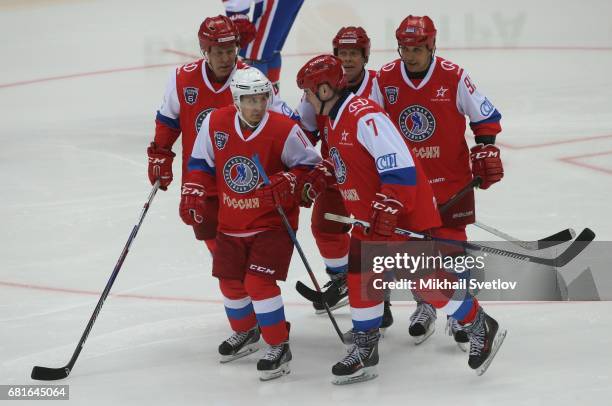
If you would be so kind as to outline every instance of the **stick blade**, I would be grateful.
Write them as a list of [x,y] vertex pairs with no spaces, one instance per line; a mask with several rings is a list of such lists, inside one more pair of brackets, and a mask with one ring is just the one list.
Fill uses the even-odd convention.
[[547,248],[572,240],[576,235],[575,230],[568,228],[550,236],[544,238],[537,241],[537,249],[543,249]]
[[318,303],[322,303],[324,296],[322,292],[318,292],[310,288],[300,281],[297,281],[295,287],[298,292],[306,299],[312,302]]
[[31,373],[31,378],[35,380],[50,381],[65,379],[69,375],[70,371],[69,367],[55,368],[50,368],[38,366],[34,366]]
[[594,232],[590,228],[585,228],[576,239],[565,252],[555,259],[555,267],[563,267],[572,260],[584,250],[596,236]]

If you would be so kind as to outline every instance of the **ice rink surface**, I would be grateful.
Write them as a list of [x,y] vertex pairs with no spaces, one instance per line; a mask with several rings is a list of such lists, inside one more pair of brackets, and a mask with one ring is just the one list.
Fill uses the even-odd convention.
[[[153,134],[155,112],[159,105],[168,72],[197,54],[196,30],[203,18],[223,12],[221,1],[7,0],[0,2],[0,113],[0,171],[3,180],[0,204],[0,384],[36,384],[28,376],[33,365],[60,367],[68,361],[148,194],[145,149]],[[259,383],[255,369],[257,355],[224,366],[217,363],[217,345],[230,334],[215,279],[210,276],[210,255],[178,217],[178,186],[176,181],[167,193],[159,192],[72,374],[64,383],[70,385],[70,405],[328,405],[394,404],[547,405],[608,404],[612,396],[612,306],[609,302],[532,303],[498,302],[484,305],[508,331],[508,337],[487,374],[478,378],[468,367],[466,358],[443,332],[444,316],[438,318],[438,332],[418,348],[411,343],[406,330],[413,303],[397,303],[393,308],[396,322],[380,345],[379,379],[366,383],[341,387],[331,385],[331,366],[344,354],[326,317],[318,317],[293,288],[296,281],[308,279],[296,254],[284,290],[287,318],[291,321],[292,373],[278,381]],[[307,0],[285,47],[280,95],[293,106],[300,99],[293,81],[297,70],[313,54],[330,49],[332,37],[341,25],[363,25],[373,39],[370,69],[396,58],[393,33],[403,16],[430,14],[439,27],[438,54],[463,66],[503,115],[503,132],[498,138],[507,175],[500,184],[477,194],[479,220],[526,239],[538,238],[566,227],[593,227],[600,240],[611,240],[612,160],[612,27],[612,2],[588,0],[568,5],[549,0],[430,2],[347,0]],[[322,282],[326,279],[309,230],[309,212],[303,211],[299,236]],[[341,327],[350,328],[350,313],[345,309],[336,312]],[[472,239],[490,238],[479,230],[470,228]]]

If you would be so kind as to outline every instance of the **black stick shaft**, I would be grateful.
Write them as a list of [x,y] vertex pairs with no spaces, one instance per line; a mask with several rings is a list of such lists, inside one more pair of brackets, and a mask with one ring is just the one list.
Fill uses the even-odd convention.
[[[496,248],[465,241],[461,241],[435,237],[427,234],[412,231],[400,228],[395,228],[394,232],[399,235],[422,240],[430,240],[445,243],[463,248],[512,258],[523,261],[557,267],[561,267],[565,265],[583,251],[595,237],[595,233],[591,230],[586,228],[580,233],[574,242],[555,258],[546,258],[519,253],[519,252]],[[341,223],[358,225],[365,228],[371,226],[368,222],[348,217],[330,213],[326,213],[325,218],[329,220],[341,222]]]
[[[70,373],[78,358],[90,333],[100,311],[110,291],[128,253],[131,245],[135,238],[153,200],[160,186],[160,181],[157,180],[152,189],[147,200],[142,209],[137,223],[133,228],[109,279],[92,314],[75,350],[68,364],[64,368],[66,376]],[[31,376],[35,379],[35,373]]]
[[[297,250],[311,280],[316,289],[317,292],[322,293],[320,286],[298,241],[294,231],[282,207],[278,204],[276,204],[276,208],[284,224],[291,239]],[[332,313],[327,303],[323,300],[323,304],[333,326],[341,341],[344,343],[343,334],[340,329],[335,318]],[[261,163],[257,154],[252,157],[262,177],[264,185],[269,185],[270,181]]]
[[478,176],[474,178],[466,185],[450,198],[447,202],[440,206],[438,210],[440,214],[443,214],[475,187],[479,185],[483,180]]

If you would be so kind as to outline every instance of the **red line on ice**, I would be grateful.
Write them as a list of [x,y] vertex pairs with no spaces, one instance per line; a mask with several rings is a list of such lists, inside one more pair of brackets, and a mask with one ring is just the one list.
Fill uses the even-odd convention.
[[139,66],[119,68],[86,72],[40,78],[9,83],[0,84],[0,88],[4,88],[20,86],[44,82],[62,80],[83,77],[101,75],[123,72],[134,71],[157,68],[161,67],[176,66],[178,63],[165,63],[163,64],[156,64]]
[[596,165],[590,164],[584,162],[580,162],[580,159],[606,155],[612,154],[612,151],[603,151],[605,152],[600,152],[580,155],[564,157],[557,159],[560,161],[569,164],[581,167],[587,169],[610,175],[612,175],[612,169],[604,168]]
[[[28,85],[37,83],[60,80],[114,73],[140,70],[179,65],[181,63],[167,63],[163,64],[156,64],[132,67],[120,68],[86,72],[39,78],[28,80],[5,83],[0,83],[0,89],[4,88]],[[509,46],[507,47],[440,47],[439,49],[445,51],[512,51],[533,50],[556,51],[612,51],[612,47],[569,46],[514,46],[516,47]],[[162,49],[161,52],[171,53],[192,59],[199,59],[201,56],[177,50],[169,49]],[[329,50],[317,52],[283,53],[283,57],[297,57],[312,56],[324,52],[329,52]],[[392,53],[397,51],[394,49],[375,49],[370,52],[379,53]]]
[[[60,293],[64,293],[94,296],[99,296],[102,292],[87,290],[45,286],[26,283],[20,283],[4,281],[0,281],[0,286],[41,291]],[[159,301],[198,303],[213,304],[222,304],[224,300],[216,299],[208,299],[181,297],[145,295],[131,294],[119,294],[110,294],[109,296],[120,298]],[[591,302],[591,301],[521,301],[492,302],[486,301],[486,305],[509,305],[532,304],[563,304]],[[311,303],[303,302],[284,302],[285,305],[294,306],[311,306]],[[415,306],[413,303],[394,303],[394,306],[407,307]],[[599,301],[602,302],[610,302],[608,301]]]
[[608,135],[603,135],[582,137],[578,137],[562,140],[553,141],[542,143],[522,145],[515,145],[509,144],[502,142],[497,142],[497,144],[506,148],[514,150],[532,149],[555,146],[559,145],[584,142],[608,138],[612,138],[612,134],[606,134]]

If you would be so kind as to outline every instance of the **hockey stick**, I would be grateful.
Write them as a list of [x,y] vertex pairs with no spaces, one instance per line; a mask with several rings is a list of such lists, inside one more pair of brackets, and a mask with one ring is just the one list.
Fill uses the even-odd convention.
[[[317,292],[321,293],[320,286],[298,241],[294,231],[282,207],[277,202],[276,208],[289,235],[298,252],[311,280],[316,288]],[[343,344],[347,344],[344,340],[343,334],[340,329],[335,318],[326,302],[322,302],[335,330]],[[263,185],[269,185],[270,181],[261,163],[257,154],[254,154],[252,159],[263,179]]]
[[[588,228],[585,228],[571,245],[555,258],[545,258],[523,254],[513,251],[505,250],[482,245],[465,241],[460,241],[434,237],[429,235],[399,228],[395,228],[394,232],[399,235],[421,240],[429,240],[442,242],[461,247],[466,249],[483,252],[500,256],[504,256],[523,261],[557,267],[563,267],[572,260],[586,248],[595,237],[595,233]],[[369,228],[369,222],[330,213],[325,213],[324,217],[329,220],[347,224],[358,225],[365,228]]]
[[[446,211],[476,186],[480,184],[482,178],[478,177],[474,177],[471,181],[455,194],[443,205],[439,207],[439,212],[443,213]],[[296,290],[306,299],[312,302],[316,302],[327,303],[328,299],[326,296],[326,292],[319,292],[310,288],[300,281],[296,282]]]
[[[576,235],[575,231],[570,228],[566,229],[544,238],[534,241],[522,241],[490,226],[476,221],[474,225],[526,250],[539,250],[552,247],[563,243],[572,240]],[[479,186],[482,180],[480,177],[475,177],[467,184],[450,198],[446,203],[439,207],[439,212],[442,214],[454,205],[467,193],[475,187]],[[323,302],[327,300],[324,292],[320,293],[308,287],[299,280],[296,285],[296,289],[303,297],[312,302]]]
[[31,373],[31,378],[37,380],[42,380],[46,381],[64,379],[70,374],[83,347],[102,307],[118,274],[127,255],[131,244],[135,238],[154,197],[160,186],[159,178],[155,183],[150,193],[147,201],[144,205],[137,223],[133,228],[102,294],[100,298],[73,354],[68,364],[63,367],[57,368],[51,368],[38,366],[34,366]]
[[442,214],[444,213],[458,201],[466,195],[470,191],[475,187],[481,184],[482,179],[478,176],[476,176],[467,184],[450,198],[446,203],[439,207],[438,211]]
[[[443,205],[439,207],[439,212],[443,213],[446,211],[476,186],[480,184],[482,178],[478,177],[474,177],[471,181],[455,194]],[[320,293],[308,287],[299,280],[296,285],[296,289],[303,297],[312,302],[327,302],[326,292]]]
[[[472,223],[477,227],[482,229],[513,244],[528,250],[540,250],[564,243],[573,239],[576,235],[575,231],[570,228],[565,229],[547,237],[534,241],[524,241],[509,235],[495,228],[477,221]],[[439,212],[443,214],[459,200],[469,191],[475,187],[479,186],[482,180],[478,175],[454,195],[444,204],[439,208]]]
[[575,231],[571,228],[565,229],[547,237],[533,241],[522,241],[499,230],[477,221],[473,224],[477,227],[480,228],[509,242],[525,249],[534,251],[552,247],[572,240],[576,235]]

